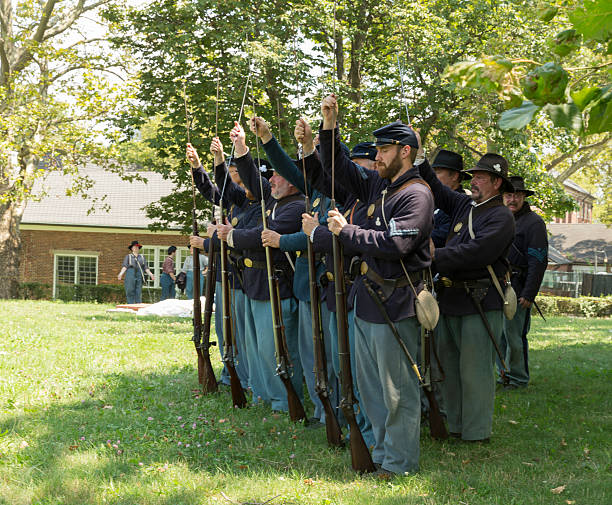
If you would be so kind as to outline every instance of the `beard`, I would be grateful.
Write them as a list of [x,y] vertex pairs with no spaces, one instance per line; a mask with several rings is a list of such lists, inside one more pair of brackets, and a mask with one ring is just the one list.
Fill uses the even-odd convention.
[[380,176],[385,179],[392,180],[399,172],[402,168],[402,162],[401,157],[399,151],[396,154],[396,155],[392,161],[387,165],[381,162],[377,162],[377,168]]

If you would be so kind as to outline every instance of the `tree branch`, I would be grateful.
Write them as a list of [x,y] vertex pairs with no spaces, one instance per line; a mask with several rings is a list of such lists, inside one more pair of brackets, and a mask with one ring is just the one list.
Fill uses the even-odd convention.
[[545,166],[545,170],[549,172],[555,167],[559,164],[571,157],[582,152],[598,148],[600,146],[604,146],[612,139],[612,135],[607,135],[604,139],[589,145],[582,146],[572,152],[566,153],[551,161]]

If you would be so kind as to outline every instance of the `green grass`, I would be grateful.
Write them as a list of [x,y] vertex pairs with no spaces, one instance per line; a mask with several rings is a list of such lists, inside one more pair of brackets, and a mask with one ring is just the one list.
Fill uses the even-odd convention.
[[[552,318],[545,323],[535,318],[531,335],[531,385],[527,390],[497,393],[492,443],[483,446],[431,441],[425,426],[422,433],[420,474],[386,483],[360,477],[351,470],[349,451],[328,449],[324,430],[309,430],[263,407],[231,409],[228,391],[207,396],[199,395],[190,322],[168,318],[137,318],[128,314],[106,313],[106,305],[16,301],[0,301],[0,504],[130,504],[156,505],[253,503],[288,504],[370,504],[389,505],[422,504],[609,504],[612,493],[612,323],[610,319]],[[214,365],[218,374],[221,365],[215,348]],[[565,485],[560,495],[550,491]]]

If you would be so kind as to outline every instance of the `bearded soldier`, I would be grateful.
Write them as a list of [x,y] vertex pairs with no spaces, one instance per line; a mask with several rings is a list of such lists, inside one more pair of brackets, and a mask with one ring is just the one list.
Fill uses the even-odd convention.
[[406,348],[412,356],[416,355],[421,330],[415,316],[415,296],[423,287],[424,272],[430,265],[429,239],[433,223],[433,197],[413,164],[418,147],[417,137],[411,128],[399,122],[390,124],[374,132],[377,148],[376,171],[369,171],[352,162],[341,150],[336,122],[338,111],[336,96],[330,95],[322,101],[323,126],[320,132],[321,154],[324,165],[334,171],[338,181],[368,206],[366,223],[362,226],[353,225],[337,210],[329,211],[328,228],[338,237],[341,243],[360,251],[362,256],[361,275],[355,282],[355,343],[357,380],[363,407],[372,424],[375,441],[372,457],[381,477],[418,471],[419,465],[420,407],[418,381],[404,353]]
[[[438,353],[445,376],[442,389],[450,435],[467,441],[488,441],[491,433],[495,391],[494,364],[494,347],[501,335],[503,326],[502,299],[491,276],[502,282],[507,270],[506,255],[514,236],[514,220],[511,213],[503,204],[501,192],[514,190],[507,177],[508,169],[507,160],[498,154],[486,153],[468,173],[472,173],[471,196],[454,191],[440,182],[426,160],[419,164],[421,174],[431,187],[436,205],[450,217],[450,232],[443,247],[431,247],[434,265],[443,281],[439,286],[440,320],[436,329]],[[491,266],[494,273],[490,274],[487,266]]]

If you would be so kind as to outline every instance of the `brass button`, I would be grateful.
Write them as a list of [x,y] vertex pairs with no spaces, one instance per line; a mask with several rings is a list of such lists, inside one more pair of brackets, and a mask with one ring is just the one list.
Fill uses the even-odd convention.
[[316,198],[313,202],[312,204],[314,208],[315,207],[318,206],[320,202],[320,198]]
[[233,217],[231,222],[232,226],[236,226],[238,222],[238,218],[237,217]]
[[364,275],[367,273],[368,269],[368,264],[364,261],[362,261],[360,269],[361,274]]
[[344,211],[344,216],[346,219],[349,215],[352,209],[348,209],[345,213]]
[[329,281],[333,281],[334,280],[334,276],[332,272],[327,271],[326,274],[326,276]]
[[375,204],[370,204],[370,205],[367,210],[367,215],[368,217],[372,217],[374,213],[375,209]]
[[253,266],[253,263],[251,259],[249,258],[245,258],[244,261],[245,266],[250,268],[251,267]]
[[270,216],[271,212],[271,211],[269,208],[266,212],[266,216]]
[[296,253],[295,253],[297,257],[300,257],[302,253],[302,251],[296,251]]
[[454,232],[457,233],[460,231],[463,225],[463,223],[462,222],[458,222],[455,226],[454,228]]

